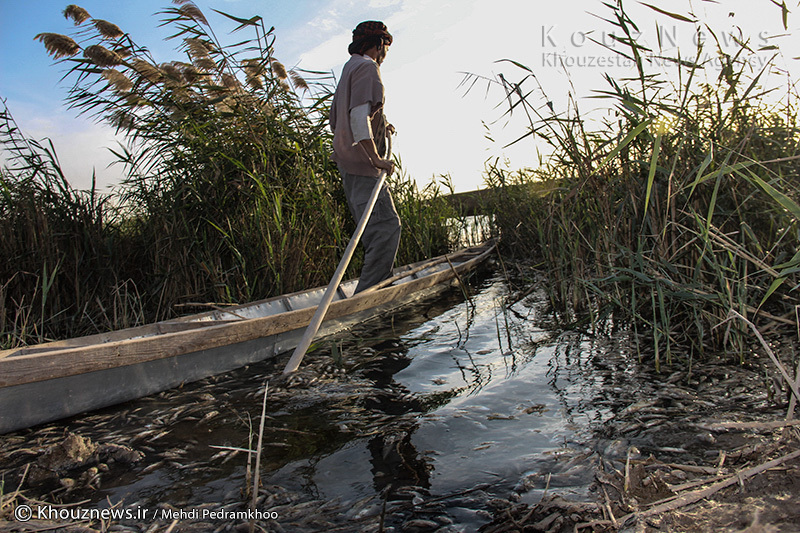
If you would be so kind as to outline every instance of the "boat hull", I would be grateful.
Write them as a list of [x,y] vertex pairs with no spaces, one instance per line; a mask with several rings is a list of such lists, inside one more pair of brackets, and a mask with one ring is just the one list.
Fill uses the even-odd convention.
[[[132,338],[118,331],[99,344],[93,343],[103,336],[95,336],[43,345],[0,358],[0,433],[6,433],[146,396],[271,358],[293,349],[299,342],[321,296],[319,288],[295,294],[283,307],[306,306],[261,317],[226,320],[225,316],[249,312],[255,307],[267,308],[279,300],[274,299],[213,314],[208,313],[161,324],[161,331],[177,327],[179,331],[151,334],[151,329],[131,328]],[[484,261],[492,249],[482,249],[458,264],[440,262],[433,272],[378,290],[348,297],[344,295],[332,303],[317,338],[325,337],[423,298],[429,298],[459,282],[459,277]]]

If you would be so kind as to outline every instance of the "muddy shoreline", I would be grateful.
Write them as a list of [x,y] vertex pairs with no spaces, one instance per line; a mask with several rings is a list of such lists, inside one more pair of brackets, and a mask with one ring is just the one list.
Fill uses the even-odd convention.
[[[270,509],[280,520],[256,519],[256,531],[294,531],[293,524],[307,531],[380,531],[381,520],[385,531],[464,531],[447,511],[455,506],[474,509],[490,522],[479,529],[484,532],[539,531],[795,531],[800,515],[800,457],[800,435],[796,426],[769,427],[786,419],[786,404],[777,403],[763,388],[763,370],[719,363],[703,365],[694,372],[704,377],[693,383],[684,372],[674,372],[663,385],[654,380],[618,400],[629,405],[595,431],[592,439],[584,443],[571,442],[542,460],[510,490],[500,490],[489,481],[459,493],[432,498],[410,487],[382,500],[378,497],[363,501],[344,514],[337,502],[314,500],[275,484],[262,485],[257,507]],[[195,506],[193,514],[178,514],[180,509],[167,503],[159,507],[160,518],[146,525],[135,520],[35,520],[25,523],[13,520],[15,506],[36,505],[43,501],[59,501],[62,513],[79,506],[96,477],[118,474],[136,466],[149,447],[145,439],[138,449],[109,443],[97,444],[72,432],[41,448],[24,448],[21,436],[16,446],[4,442],[3,461],[20,461],[16,475],[24,467],[25,481],[19,495],[6,489],[3,501],[3,531],[168,531],[248,530],[248,520],[221,523],[200,518],[248,512],[242,494],[232,495],[233,502]],[[576,488],[591,479],[588,493],[576,496]],[[7,487],[14,473],[6,471],[4,478]],[[132,514],[136,505],[118,506]],[[659,506],[673,509],[651,512]],[[174,461],[186,459],[176,452]]]
[[[592,463],[595,477],[589,499],[566,498],[557,488],[533,504],[522,505],[509,500],[496,512],[492,523],[480,530],[489,533],[520,531],[628,531],[645,532],[668,531],[711,531],[794,532],[800,522],[800,425],[786,421],[788,404],[786,391],[769,391],[768,382],[775,384],[771,363],[757,362],[746,367],[722,363],[703,364],[694,369],[695,380],[685,371],[673,372],[662,385],[657,375],[640,390],[640,399],[629,398],[627,408],[597,429],[593,449],[585,452],[580,464]],[[566,465],[576,461],[567,454]]]

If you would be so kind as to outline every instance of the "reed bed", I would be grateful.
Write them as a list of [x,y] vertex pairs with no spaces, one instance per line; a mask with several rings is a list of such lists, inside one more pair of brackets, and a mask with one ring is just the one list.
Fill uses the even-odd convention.
[[[701,42],[694,60],[674,58],[670,72],[648,62],[646,44],[632,37],[638,28],[619,2],[614,2],[606,19],[616,36],[617,46],[607,49],[632,60],[637,75],[620,81],[606,75],[607,86],[595,95],[612,101],[611,112],[597,128],[582,116],[575,99],[567,112],[557,114],[533,70],[516,62],[508,63],[520,76],[505,75],[489,82],[502,88],[508,113],[524,117],[527,126],[521,138],[547,144],[552,154],[535,170],[513,172],[494,164],[487,169],[487,183],[500,191],[491,207],[507,253],[532,258],[550,276],[549,293],[554,309],[568,321],[588,319],[595,328],[633,328],[641,340],[640,346],[658,368],[677,359],[691,363],[692,358],[725,351],[743,358],[749,337],[744,325],[725,320],[731,309],[768,327],[795,325],[800,277],[798,182],[800,162],[796,91],[790,90],[780,99],[765,85],[771,66],[753,72],[747,59],[757,52],[743,39],[736,54],[719,51],[720,72],[701,60],[705,53]],[[672,23],[699,25],[689,17],[653,8]]]
[[[68,66],[68,104],[74,110],[115,126],[127,142],[113,151],[125,170],[125,181],[111,193],[75,191],[62,171],[53,145],[26,138],[5,107],[0,115],[0,142],[11,157],[0,177],[0,335],[0,348],[130,326],[183,314],[208,304],[221,305],[249,301],[327,283],[354,228],[340,184],[339,172],[330,160],[331,138],[326,116],[333,88],[332,75],[286,68],[274,55],[274,34],[261,17],[245,19],[216,11],[219,16],[237,23],[236,44],[226,45],[218,39],[205,15],[191,2],[180,0],[160,12],[161,24],[172,28],[180,59],[161,63],[116,24],[95,18],[79,6],[69,5],[63,14],[76,24],[72,36],[43,32],[36,37],[56,60]],[[446,249],[454,241],[445,220],[449,212],[422,209],[439,194],[437,185],[420,192],[406,176],[394,177],[398,206],[407,231],[398,262],[411,262]],[[347,274],[356,276],[361,265],[358,256]]]

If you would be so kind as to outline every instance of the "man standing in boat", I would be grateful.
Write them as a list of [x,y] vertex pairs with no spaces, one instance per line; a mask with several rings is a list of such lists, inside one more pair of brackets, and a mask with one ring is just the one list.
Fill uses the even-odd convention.
[[[352,216],[359,222],[382,170],[390,174],[394,169],[393,161],[386,159],[386,134],[393,132],[393,127],[387,124],[383,113],[384,89],[380,74],[380,67],[392,42],[392,37],[383,23],[378,21],[364,21],[354,29],[352,42],[348,48],[351,58],[345,65],[333,99],[329,117],[334,136],[334,151],[333,160],[337,162],[342,177],[344,190]],[[362,238],[365,251],[364,262],[356,293],[390,277],[400,241],[401,224],[388,186],[384,183]]]

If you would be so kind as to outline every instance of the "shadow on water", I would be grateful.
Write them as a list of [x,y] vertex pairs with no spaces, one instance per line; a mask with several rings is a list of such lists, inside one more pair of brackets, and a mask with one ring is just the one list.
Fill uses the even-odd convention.
[[[545,298],[539,293],[507,306],[508,288],[499,276],[469,287],[475,295],[466,302],[458,289],[378,323],[366,324],[321,345],[308,355],[301,370],[287,379],[279,376],[287,356],[61,423],[16,434],[28,445],[43,444],[70,431],[98,443],[115,442],[144,453],[142,460],[128,467],[110,466],[92,486],[65,489],[57,484],[46,497],[62,501],[89,500],[98,506],[121,501],[126,506],[189,508],[240,504],[245,498],[248,457],[242,449],[254,448],[264,386],[269,383],[261,474],[263,486],[259,506],[278,511],[278,523],[298,525],[299,509],[316,519],[295,530],[315,530],[350,521],[368,520],[375,531],[384,505],[387,527],[421,514],[436,525],[474,529],[488,521],[492,498],[516,493],[522,501],[540,498],[544,490],[555,488],[585,495],[592,478],[580,459],[587,450],[578,444],[588,438],[591,427],[609,417],[615,408],[614,389],[635,387],[635,366],[619,353],[625,350],[577,333],[543,329]],[[7,468],[22,460],[6,439],[2,456]]]

